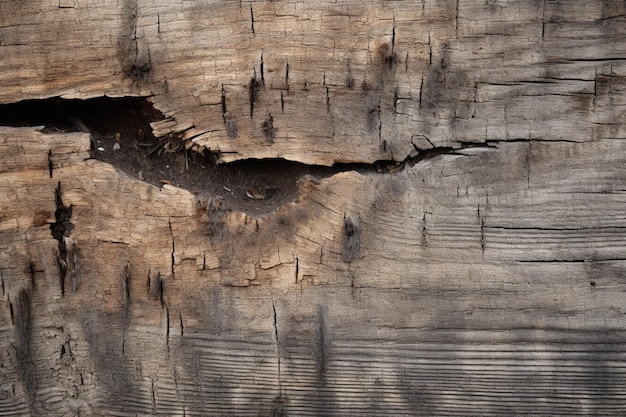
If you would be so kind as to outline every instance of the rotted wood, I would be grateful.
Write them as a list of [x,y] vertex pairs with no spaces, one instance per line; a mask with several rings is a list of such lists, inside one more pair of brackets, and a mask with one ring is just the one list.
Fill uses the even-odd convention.
[[390,169],[345,169],[299,178],[292,200],[264,214],[223,207],[215,195],[199,194],[165,183],[157,187],[94,158],[91,132],[58,132],[34,126],[0,128],[0,415],[460,415],[619,415],[626,407],[626,338],[623,333],[626,260],[624,192],[626,141],[622,123],[624,69],[623,2],[486,1],[316,2],[62,2],[41,3],[0,1],[0,103],[54,97],[147,96],[167,118],[152,125],[158,136],[180,136],[196,150],[207,150],[221,161],[281,158],[312,164],[388,161]]

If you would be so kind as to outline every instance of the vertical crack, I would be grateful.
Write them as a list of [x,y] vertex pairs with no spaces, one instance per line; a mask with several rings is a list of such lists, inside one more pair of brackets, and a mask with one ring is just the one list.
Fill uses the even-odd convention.
[[163,307],[165,311],[166,319],[166,327],[165,332],[166,330],[165,336],[166,346],[166,350],[169,354],[170,350],[170,319],[169,310],[167,306],[168,305],[163,304]]
[[399,88],[397,87],[394,88],[393,99],[393,107],[394,115],[397,115],[397,107],[399,99]]
[[419,95],[418,104],[418,108],[421,109],[422,107],[422,102],[424,83],[424,76],[422,75],[421,79]]
[[224,123],[226,123],[226,115],[227,111],[226,102],[226,97],[225,92],[224,85],[222,82],[221,87],[221,101],[222,115]]
[[253,10],[252,5],[252,3],[250,3],[250,7],[251,25],[251,31],[254,37],[255,34],[255,32],[254,23],[255,23]]
[[159,272],[158,290],[160,305],[163,307],[165,307],[164,298],[164,291],[163,282],[160,278],[160,274]]
[[34,265],[32,261],[30,261],[28,265],[28,270],[31,282],[31,287],[34,288],[35,286],[35,269]]
[[429,57],[429,64],[432,65],[432,59],[433,53],[431,39],[431,35],[429,31],[428,33],[428,39]]
[[277,320],[277,314],[274,300],[272,299],[273,323],[275,341],[276,345],[277,367],[277,371],[279,394],[279,398],[282,397],[282,391],[281,368],[281,357],[279,337],[278,331]]
[[54,165],[52,159],[52,150],[49,150],[48,153],[48,164],[49,174],[49,178],[53,178],[53,171]]
[[459,1],[461,0],[456,0],[455,13],[455,37],[458,38],[458,32],[459,14]]
[[127,333],[128,327],[130,320],[130,267],[128,263],[124,267],[122,274],[122,280],[123,302],[123,323],[122,346],[122,355],[125,356],[126,343],[127,339]]
[[349,265],[348,268],[348,272],[350,276],[350,281],[351,293],[353,297],[355,294],[355,290],[358,288],[357,283],[357,279],[355,274],[351,269]]
[[477,81],[474,85],[473,94],[473,105],[472,116],[471,114],[472,119],[475,119],[477,115],[477,106],[478,100],[477,102],[478,94],[478,85]]
[[171,269],[172,279],[175,275],[175,241],[172,227],[171,218],[169,218],[168,221],[170,234],[171,236]]
[[13,325],[15,325],[15,321],[14,310],[13,305],[11,301],[10,296],[7,296],[7,300],[9,308],[11,323]]
[[525,164],[527,180],[527,188],[530,188],[530,177],[531,171],[532,145],[532,141],[529,141],[526,148]]
[[255,103],[258,98],[262,84],[257,79],[256,70],[255,68],[254,74],[250,81],[249,86],[249,93],[250,113],[250,117],[253,117],[254,111],[254,107]]
[[542,29],[541,34],[542,42],[544,41],[545,35],[545,0],[543,0],[542,5]]
[[[58,182],[55,192],[55,201],[56,205],[55,218],[55,222],[51,223],[50,227],[53,238],[58,241],[58,260],[61,294],[64,295],[65,281],[68,268],[68,249],[66,244],[67,240],[66,238],[69,237],[74,226],[71,222],[72,212],[72,206],[64,206],[61,195],[61,183]],[[73,250],[71,255],[74,255]]]
[[154,380],[155,379],[151,378],[151,397],[152,405],[153,415],[156,414],[157,409],[156,404],[156,398],[155,391]]
[[395,48],[396,34],[395,19],[395,15],[393,19],[394,21],[394,25],[392,29],[391,51],[391,58],[389,61],[389,66],[390,70],[393,67],[395,54]]
[[598,69],[596,66],[595,71],[594,84],[594,88],[593,105],[594,111],[596,110],[597,96],[597,89],[598,73]]
[[229,138],[233,139],[237,137],[237,126],[235,120],[230,119],[227,109],[226,94],[223,82],[221,88],[221,101],[222,115],[223,121],[227,131]]
[[261,84],[264,85],[265,85],[264,74],[264,54],[262,50],[260,60],[260,66]]
[[330,112],[330,108],[331,104],[330,103],[329,88],[330,87],[326,86],[326,109],[329,114]]
[[481,249],[484,256],[485,246],[485,240],[484,231],[485,227],[484,220],[483,216],[481,212],[480,205],[478,205],[477,210],[477,215],[479,220],[480,226],[480,239]]
[[130,287],[129,283],[130,275],[130,269],[129,264],[125,264],[122,276],[123,292],[123,299],[124,305],[125,319],[129,319],[128,318],[130,299]]
[[163,289],[163,281],[159,270],[154,278],[152,276],[151,271],[149,271],[147,281],[148,293],[149,297],[153,300],[158,300],[162,308],[164,306]]
[[66,281],[69,277],[72,292],[76,292],[77,288],[78,288],[80,275],[79,270],[77,255],[77,251],[76,244],[75,240],[67,236],[65,239],[67,256],[66,254]]

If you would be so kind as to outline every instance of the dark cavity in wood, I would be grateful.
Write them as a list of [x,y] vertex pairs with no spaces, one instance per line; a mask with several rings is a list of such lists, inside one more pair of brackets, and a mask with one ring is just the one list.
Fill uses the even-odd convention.
[[[346,171],[355,171],[365,175],[381,175],[399,172],[407,165],[412,166],[422,160],[445,154],[454,154],[458,149],[447,147],[419,150],[402,160],[379,160],[372,163],[339,163],[332,166],[307,165],[282,159],[250,159],[225,164],[220,162],[220,153],[185,151],[185,143],[177,137],[155,138],[149,123],[165,119],[146,98],[125,97],[120,98],[97,98],[86,100],[77,100],[56,98],[23,101],[16,103],[0,105],[0,125],[11,126],[44,126],[41,132],[49,134],[78,131],[89,132],[92,137],[91,157],[113,165],[130,176],[158,186],[169,184],[188,190],[205,202],[208,197],[212,202],[211,206],[222,211],[243,211],[253,215],[264,215],[293,200],[298,196],[300,183],[307,177],[318,180]],[[268,141],[273,140],[276,135],[272,116],[268,116],[261,126]],[[370,114],[372,130],[379,128],[379,106],[373,105]],[[60,245],[67,231],[57,222],[51,226]],[[257,200],[247,197],[248,190],[258,190],[265,198]],[[58,215],[64,218],[71,214],[71,208],[62,207]],[[229,131],[229,136],[237,136],[235,121],[225,120],[233,123]],[[461,145],[459,149],[491,145],[467,143]],[[251,79],[252,92],[261,88],[260,82]]]

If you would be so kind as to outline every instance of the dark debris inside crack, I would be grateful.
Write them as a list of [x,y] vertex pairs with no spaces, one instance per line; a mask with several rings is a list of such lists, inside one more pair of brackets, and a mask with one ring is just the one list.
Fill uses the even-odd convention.
[[453,148],[439,148],[423,151],[401,162],[379,161],[373,164],[337,164],[331,167],[304,164],[280,159],[244,160],[226,164],[217,164],[218,155],[208,152],[200,153],[186,149],[183,142],[177,137],[155,138],[149,124],[163,119],[163,115],[145,98],[105,98],[78,100],[56,98],[24,101],[12,104],[0,105],[0,125],[11,126],[45,126],[42,132],[47,133],[79,131],[88,131],[92,135],[91,157],[113,165],[130,176],[158,186],[169,184],[186,189],[201,199],[210,199],[224,210],[239,210],[254,215],[264,215],[297,198],[300,181],[307,176],[317,180],[342,172],[353,170],[363,173],[392,173],[402,170],[406,164],[412,165],[423,159],[441,154],[454,153]]

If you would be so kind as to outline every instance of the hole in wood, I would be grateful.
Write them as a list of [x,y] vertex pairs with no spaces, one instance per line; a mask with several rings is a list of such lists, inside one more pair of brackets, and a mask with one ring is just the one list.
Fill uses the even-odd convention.
[[[336,164],[331,167],[310,165],[279,159],[251,159],[225,164],[217,164],[219,155],[209,153],[201,154],[185,148],[185,144],[177,137],[155,138],[149,123],[164,119],[163,115],[145,98],[130,97],[116,98],[101,97],[87,100],[53,98],[0,105],[0,125],[11,126],[44,126],[42,132],[50,134],[62,132],[89,131],[93,139],[91,153],[93,158],[112,164],[132,177],[160,186],[169,184],[186,189],[197,195],[206,195],[221,201],[220,209],[244,211],[253,215],[262,215],[272,212],[282,205],[294,200],[298,192],[298,180],[306,176],[321,179],[341,172],[353,170],[363,173],[394,173],[400,171],[406,163],[412,165],[420,160],[442,154],[455,152],[450,148],[437,148],[419,151],[417,156],[408,157],[403,161],[378,161],[372,164],[366,163]],[[269,137],[273,135],[272,120],[270,116],[263,127]],[[253,79],[251,85],[254,97],[260,84]]]

